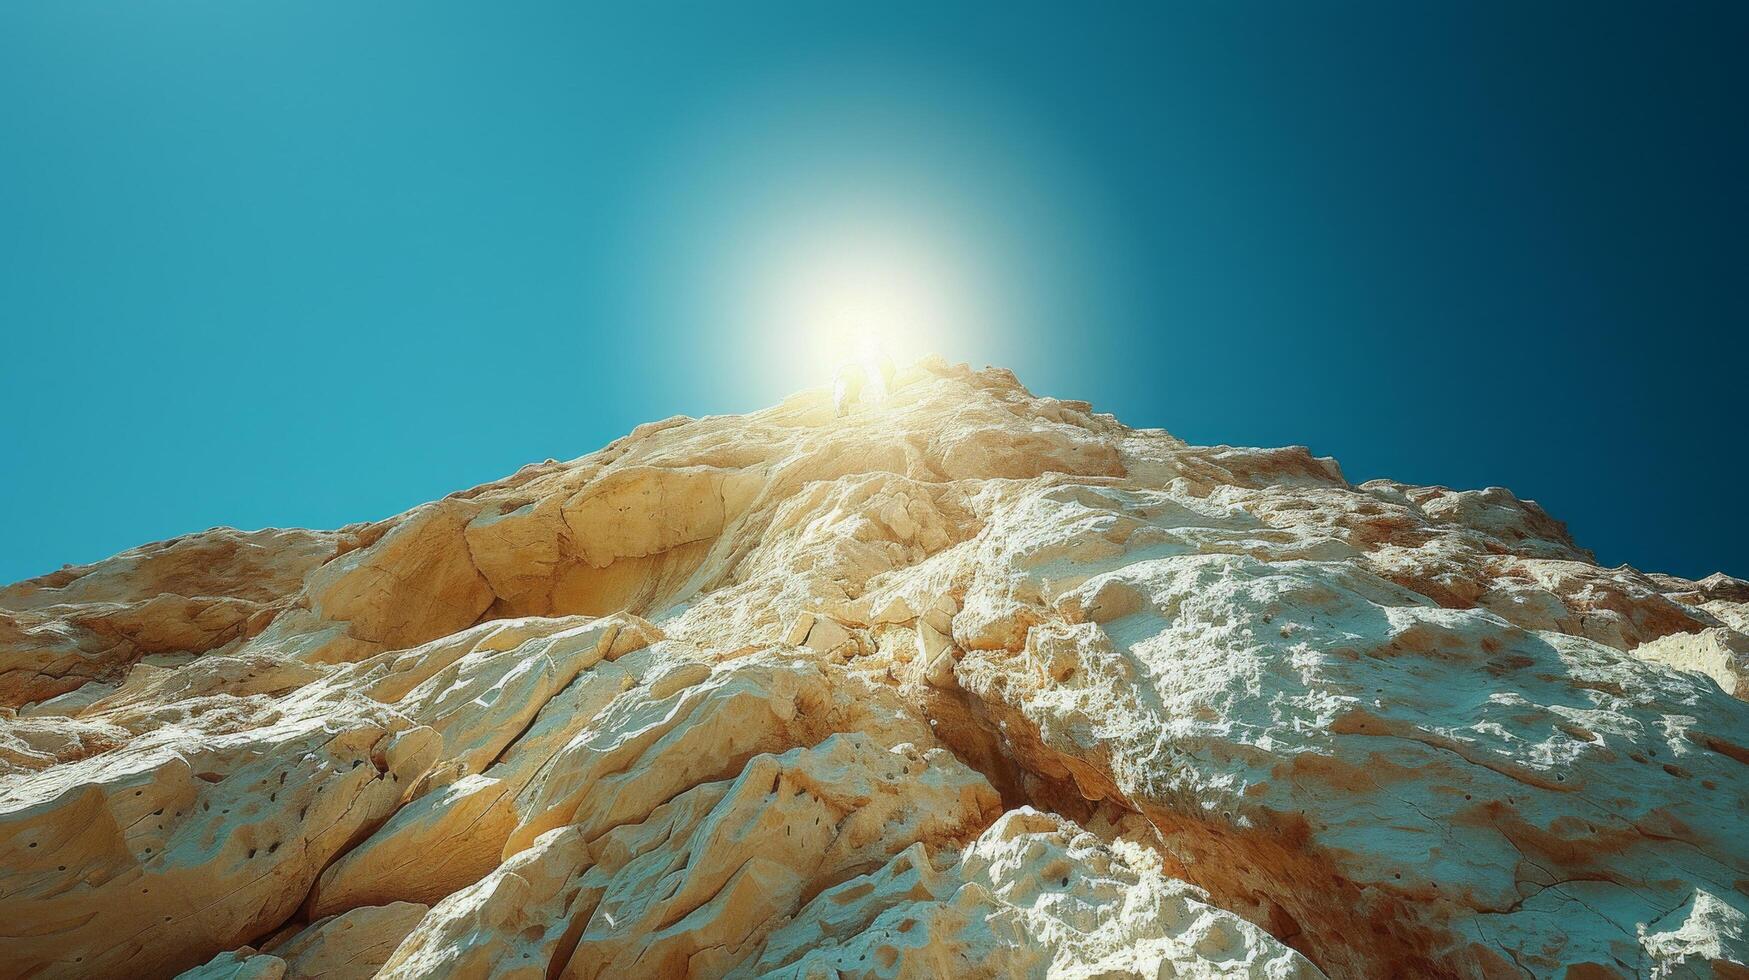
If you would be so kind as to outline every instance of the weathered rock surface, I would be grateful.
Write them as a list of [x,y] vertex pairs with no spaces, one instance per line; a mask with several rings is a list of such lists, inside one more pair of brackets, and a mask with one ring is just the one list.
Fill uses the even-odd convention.
[[1081,403],[1031,396],[1010,374],[927,362],[898,375],[889,396],[840,418],[822,390],[747,416],[664,420],[570,463],[549,461],[388,520],[331,532],[210,530],[0,589],[0,974],[24,976],[397,977],[452,976],[1111,976],[1286,977],[1742,976],[1749,960],[1749,759],[1749,583],[1600,568],[1553,517],[1506,491],[1348,483],[1335,463],[1302,450],[1190,446],[1160,430],[1133,430]]

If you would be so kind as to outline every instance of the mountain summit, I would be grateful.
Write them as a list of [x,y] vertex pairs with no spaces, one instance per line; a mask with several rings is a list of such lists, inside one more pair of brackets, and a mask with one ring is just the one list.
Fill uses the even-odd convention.
[[386,977],[898,976],[1477,977],[1743,976],[1749,956],[1749,704],[1749,583],[1600,568],[1557,519],[1509,492],[1348,482],[1335,462],[1298,449],[1202,447],[1025,389],[1011,373],[926,361],[898,373],[887,396],[840,412],[818,389],[746,416],[665,419],[572,462],[547,461],[386,520],[332,531],[211,529],[0,589],[0,973],[17,976]]

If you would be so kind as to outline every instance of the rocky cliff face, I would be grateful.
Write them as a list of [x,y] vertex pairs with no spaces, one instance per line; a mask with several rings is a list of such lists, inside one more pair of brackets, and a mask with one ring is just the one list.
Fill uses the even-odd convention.
[[1749,706],[1742,703],[1749,584],[1719,576],[1698,582],[1598,566],[1554,518],[1510,493],[1347,482],[1334,462],[1301,450],[1189,446],[1160,430],[1133,430],[1081,403],[1031,396],[1010,374],[926,363],[901,374],[891,398],[839,419],[823,391],[751,415],[657,422],[575,462],[548,462],[382,522],[329,532],[212,530],[0,589],[0,974],[24,976],[966,976],[1473,977],[1742,976],[1749,957]]

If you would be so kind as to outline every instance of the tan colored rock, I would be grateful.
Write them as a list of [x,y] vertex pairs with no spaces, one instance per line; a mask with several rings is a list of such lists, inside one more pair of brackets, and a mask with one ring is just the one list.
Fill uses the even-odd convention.
[[100,754],[125,743],[131,735],[128,731],[113,724],[49,715],[28,715],[20,718],[0,708],[0,776],[14,776],[76,761]]
[[621,558],[641,558],[718,535],[727,519],[723,497],[724,470],[702,466],[681,467],[629,466],[610,470],[582,489],[564,505],[564,520],[581,549],[581,557],[592,566],[601,569]]
[[[1330,972],[1358,975],[1490,971],[1517,961],[1538,972],[1589,961],[1632,974],[1647,965],[1633,930],[1699,891],[1729,891],[1746,864],[1728,828],[1746,802],[1740,733],[1748,717],[1710,683],[1654,669],[1610,646],[1580,637],[1524,630],[1476,608],[1447,608],[1369,569],[1366,560],[1271,562],[1228,542],[1262,534],[1249,515],[1149,490],[1036,488],[989,522],[966,602],[983,638],[1027,637],[1027,644],[970,650],[955,675],[997,720],[1029,769],[1072,782],[1079,793],[1143,811],[1167,836],[1176,860],[1168,869],[1208,889],[1214,900],[1290,936]],[[1077,669],[1061,678],[1040,666],[1073,661]],[[1632,592],[1609,601],[1632,610]],[[1645,623],[1632,611],[1617,622]]]
[[406,786],[434,759],[400,758],[394,747],[412,728],[408,721],[359,696],[290,698],[280,703],[209,697],[164,708],[167,724],[104,753],[7,780],[0,787],[0,860],[7,886],[0,893],[0,960],[22,973],[167,975],[257,938],[290,918],[322,868],[401,803]]
[[1064,818],[1024,807],[1007,813],[942,868],[922,845],[909,848],[878,870],[824,891],[766,941],[760,960],[747,973],[771,977],[844,976],[1211,976],[1281,980],[1322,976],[1303,956],[1278,944],[1257,926],[1208,905],[1195,888],[1137,866],[1122,847],[1096,837]]
[[464,530],[478,509],[472,502],[452,499],[418,508],[397,521],[396,525],[371,545],[343,555],[310,574],[307,591],[310,608],[321,620],[344,623],[348,638],[386,650],[409,646],[441,637],[473,624],[496,597],[474,564],[466,545]]
[[245,946],[235,951],[220,953],[206,963],[177,975],[183,980],[279,980],[286,976],[287,963],[278,957],[257,952],[253,947]]
[[1714,627],[1695,633],[1674,633],[1640,645],[1634,651],[1635,655],[1647,660],[1680,669],[1697,671],[1713,679],[1725,693],[1749,700],[1749,636],[1730,628]]
[[336,553],[338,533],[271,529],[252,533],[219,528],[141,547],[91,565],[73,566],[0,589],[0,706],[16,706],[70,692],[91,681],[115,679],[140,657],[157,653],[200,653],[243,638],[259,630],[302,585],[303,576]]
[[286,962],[285,976],[293,980],[367,980],[374,976],[430,909],[426,905],[398,902],[383,906],[363,907],[314,922],[282,943],[274,944],[264,951]]
[[1749,875],[1749,705],[1738,699],[1749,586],[1721,575],[1697,581],[1599,566],[1555,518],[1507,491],[1348,483],[1337,464],[1302,448],[1201,447],[1024,389],[1010,373],[924,361],[842,417],[820,389],[746,416],[664,419],[575,461],[547,461],[385,521],[328,532],[215,529],[0,589],[0,970],[30,976],[918,976],[1467,977],[1728,976],[1744,967]]
[[478,883],[459,892],[434,907],[394,953],[377,976],[385,978],[496,976],[525,977],[547,976],[549,964],[561,966],[568,957],[569,921],[566,915],[581,889],[574,881],[589,865],[586,844],[573,828],[561,828],[541,837],[535,846],[510,859]]
[[574,629],[553,633],[553,646],[589,649],[613,659],[597,659],[541,705],[532,722],[521,728],[498,728],[513,737],[483,774],[440,763],[432,770],[462,777],[430,791],[402,807],[388,822],[324,872],[309,896],[306,913],[318,917],[356,907],[410,901],[432,904],[479,879],[498,866],[505,843],[521,818],[516,798],[551,760],[553,754],[644,673],[650,658],[619,647],[621,638],[644,633],[618,621],[597,621],[604,629]]

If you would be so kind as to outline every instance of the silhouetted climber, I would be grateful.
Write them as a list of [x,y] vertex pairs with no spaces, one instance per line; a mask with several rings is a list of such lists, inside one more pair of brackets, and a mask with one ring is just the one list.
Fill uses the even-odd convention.
[[892,359],[883,351],[878,351],[873,358],[873,367],[880,379],[880,385],[877,397],[878,401],[883,401],[892,394],[896,368]]
[[872,335],[866,335],[857,343],[853,358],[841,364],[834,377],[834,400],[836,412],[839,417],[846,415],[860,402],[876,405],[882,404],[891,395],[896,369],[893,360]]
[[833,396],[836,416],[842,417],[848,414],[858,401],[866,381],[866,371],[860,363],[853,361],[841,365],[835,374]]

